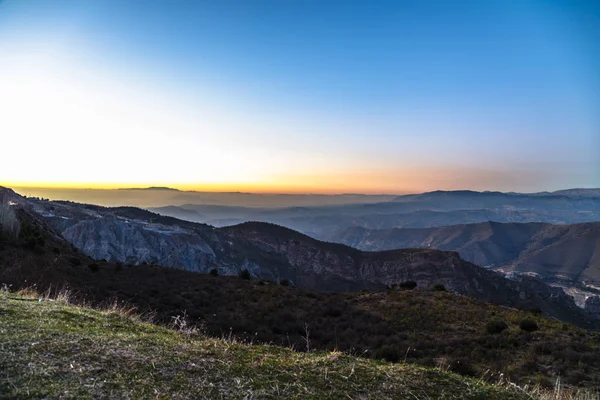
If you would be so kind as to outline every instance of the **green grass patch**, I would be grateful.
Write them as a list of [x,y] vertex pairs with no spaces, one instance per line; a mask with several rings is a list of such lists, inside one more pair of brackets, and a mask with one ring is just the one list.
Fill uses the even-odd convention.
[[74,306],[58,301],[32,299],[4,292],[0,296],[0,397],[14,399],[49,398],[245,398],[275,399],[284,398],[309,399],[380,399],[384,398],[415,399],[524,399],[529,397],[519,392],[440,370],[401,363],[395,364],[355,357],[336,352],[301,353],[277,346],[246,344],[230,340],[210,338],[193,332],[187,334],[141,321],[136,316],[125,316],[117,311],[102,311]]

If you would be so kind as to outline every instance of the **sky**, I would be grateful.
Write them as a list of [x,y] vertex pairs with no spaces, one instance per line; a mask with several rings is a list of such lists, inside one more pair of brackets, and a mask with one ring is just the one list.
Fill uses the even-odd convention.
[[168,186],[183,189],[227,191],[338,193],[400,193],[444,189],[500,190],[529,192],[577,187],[600,187],[600,2],[577,0],[349,1],[168,0],[0,0],[0,185],[13,186],[114,188],[121,187]]

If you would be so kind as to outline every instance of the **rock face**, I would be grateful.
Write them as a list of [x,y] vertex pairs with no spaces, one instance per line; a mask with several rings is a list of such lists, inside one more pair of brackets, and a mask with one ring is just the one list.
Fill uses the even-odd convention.
[[145,264],[159,265],[202,273],[207,273],[213,268],[218,270],[221,275],[233,275],[246,268],[257,275],[270,279],[277,279],[279,275],[277,269],[270,263],[264,262],[261,269],[241,253],[233,243],[228,243],[214,228],[207,225],[187,222],[165,217],[140,209],[129,207],[109,208],[65,202],[30,201],[34,209],[43,216],[66,239],[91,258],[136,265]]
[[209,266],[215,262],[215,254],[209,244],[200,236],[186,230],[174,228],[159,224],[143,224],[139,222],[118,220],[108,217],[103,217],[93,220],[85,220],[72,225],[62,231],[63,236],[81,250],[97,259],[105,259],[111,262],[119,261],[130,264],[149,263],[189,270],[193,270],[200,266]]
[[418,288],[430,288],[436,284],[442,284],[449,290],[483,300],[514,307],[540,308],[545,314],[584,326],[590,318],[560,289],[552,288],[532,278],[524,277],[514,280],[509,280],[494,272],[479,267],[460,258],[457,252],[422,249],[407,249],[377,252],[365,252],[343,245],[318,241],[300,233],[280,226],[264,223],[249,223],[218,229],[211,226],[179,220],[131,207],[108,208],[74,203],[27,200],[31,207],[37,212],[71,243],[93,258],[139,264],[145,262],[205,273],[216,267],[221,275],[233,275],[246,268],[254,277],[273,280],[286,279],[299,288],[330,291],[355,291],[363,289],[380,289],[409,280],[417,281]]

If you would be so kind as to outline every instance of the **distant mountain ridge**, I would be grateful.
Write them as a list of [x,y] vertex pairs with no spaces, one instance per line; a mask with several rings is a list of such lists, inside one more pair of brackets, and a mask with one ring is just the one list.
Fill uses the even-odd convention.
[[485,222],[483,223],[419,229],[403,229],[371,230],[358,227],[349,228],[330,237],[330,240],[346,244],[364,250],[375,251],[403,247],[416,247],[433,248],[449,251],[458,251],[463,258],[476,264],[501,269],[506,272],[534,273],[546,279],[561,279],[587,285],[592,285],[600,288],[600,222],[563,225],[555,225],[540,223],[529,223],[525,224]]
[[[599,189],[573,189],[554,193],[542,193],[528,194],[493,192],[455,191],[439,191],[420,194],[397,196],[388,201],[372,203],[319,206],[271,208],[231,207],[221,205],[187,204],[179,206],[153,208],[149,210],[162,214],[218,226],[225,226],[250,221],[270,222],[297,230],[321,240],[328,240],[331,235],[341,230],[355,226],[372,229],[405,228],[424,228],[491,221],[500,222],[542,222],[556,224],[567,224],[600,221],[600,196],[595,196]],[[190,210],[199,214],[189,214]]]

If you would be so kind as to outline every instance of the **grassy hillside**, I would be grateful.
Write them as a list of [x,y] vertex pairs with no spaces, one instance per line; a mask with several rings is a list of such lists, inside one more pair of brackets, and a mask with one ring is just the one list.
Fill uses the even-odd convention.
[[335,352],[325,353],[300,353],[274,346],[242,344],[231,340],[209,338],[185,329],[173,330],[141,322],[137,318],[125,316],[117,310],[100,311],[72,306],[63,301],[31,298],[0,292],[0,313],[2,320],[0,327],[0,372],[0,397],[16,399],[47,398],[250,398],[345,399],[349,398],[478,399],[523,399],[530,398],[522,393],[436,369],[419,367],[406,364],[392,364],[352,357]]

